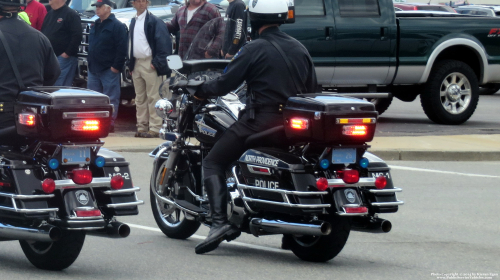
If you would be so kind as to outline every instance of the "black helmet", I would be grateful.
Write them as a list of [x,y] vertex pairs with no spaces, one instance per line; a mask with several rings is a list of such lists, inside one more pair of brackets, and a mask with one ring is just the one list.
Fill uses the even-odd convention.
[[7,6],[11,6],[18,7],[23,6],[25,7],[27,5],[26,0],[0,0],[0,7]]

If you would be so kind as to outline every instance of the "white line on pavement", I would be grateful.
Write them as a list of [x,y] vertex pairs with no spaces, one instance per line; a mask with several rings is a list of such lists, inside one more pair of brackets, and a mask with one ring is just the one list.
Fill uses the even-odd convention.
[[500,178],[500,176],[488,175],[475,174],[446,171],[435,170],[419,168],[408,167],[400,166],[396,166],[390,165],[390,168],[393,169],[403,170],[414,171],[426,172],[439,173],[457,175],[473,177],[492,178]]
[[[229,242],[223,241],[227,244],[254,249],[275,252],[284,253],[291,252],[280,249],[267,247],[256,245],[250,244],[234,241]],[[151,227],[133,224],[127,223],[130,227],[135,228],[146,230],[150,231],[159,232],[163,234],[160,229]],[[204,236],[196,235],[192,235],[191,238],[202,240],[203,240],[207,237]]]

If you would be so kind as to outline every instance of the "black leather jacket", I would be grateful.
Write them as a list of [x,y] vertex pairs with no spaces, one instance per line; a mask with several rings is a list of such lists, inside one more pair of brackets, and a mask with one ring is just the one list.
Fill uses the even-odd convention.
[[[60,67],[51,45],[47,37],[37,30],[28,25],[23,21],[18,20],[17,15],[10,18],[0,18],[0,28],[9,45],[21,77],[25,87],[38,86],[52,86],[60,75]],[[1,106],[0,117],[0,128],[13,125],[13,104],[20,89],[3,44],[0,42],[0,55],[2,63],[0,63],[0,102]]]

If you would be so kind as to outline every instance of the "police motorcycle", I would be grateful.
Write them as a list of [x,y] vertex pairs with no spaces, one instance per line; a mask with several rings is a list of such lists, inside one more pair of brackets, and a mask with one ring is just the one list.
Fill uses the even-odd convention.
[[[403,202],[398,200],[395,194],[402,190],[393,186],[389,167],[384,161],[367,151],[370,146],[365,144],[373,139],[378,115],[372,103],[358,99],[333,95],[312,94],[289,98],[282,110],[283,125],[251,136],[246,141],[247,150],[226,171],[228,197],[228,220],[244,232],[256,236],[282,234],[287,247],[300,259],[315,262],[328,261],[340,253],[346,243],[351,230],[389,232],[393,225],[387,220],[380,218],[378,214],[395,213]],[[156,111],[165,121],[159,137],[167,141],[153,150],[149,155],[154,158],[150,189],[152,211],[157,224],[164,234],[173,239],[186,239],[193,235],[201,225],[211,226],[208,199],[203,185],[202,160],[221,136],[238,118],[239,111],[245,108],[236,93],[231,92],[224,96],[200,101],[193,97],[196,87],[206,80],[215,79],[227,65],[228,60],[209,59],[181,60],[179,56],[168,56],[168,66],[176,73],[177,86],[171,87],[174,96],[170,100],[164,96],[170,94],[164,83],[160,89],[161,99],[156,105]],[[170,119],[170,114],[177,114],[177,119]]]
[[124,238],[130,234],[129,226],[116,220],[117,216],[138,215],[138,206],[144,202],[137,199],[136,193],[140,188],[133,186],[128,162],[119,154],[102,147],[105,143],[99,139],[107,137],[110,125],[113,108],[106,95],[82,89],[62,87],[33,87],[19,93],[14,106],[16,126],[0,130],[0,213],[0,241],[19,240],[22,250],[30,262],[38,268],[50,270],[59,270],[67,268],[77,259],[85,240],[86,234],[114,238]]

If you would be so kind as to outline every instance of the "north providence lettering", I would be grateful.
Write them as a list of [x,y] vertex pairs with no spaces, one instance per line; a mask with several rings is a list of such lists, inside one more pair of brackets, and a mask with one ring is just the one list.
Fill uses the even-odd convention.
[[251,163],[261,164],[264,165],[277,167],[278,165],[279,160],[277,159],[268,158],[259,156],[251,155],[246,155],[245,157],[245,161]]

